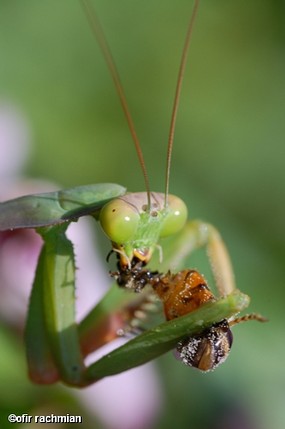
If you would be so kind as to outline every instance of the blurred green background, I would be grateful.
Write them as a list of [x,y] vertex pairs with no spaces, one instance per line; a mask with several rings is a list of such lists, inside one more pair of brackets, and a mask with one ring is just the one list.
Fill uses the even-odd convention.
[[[285,3],[281,0],[259,0],[232,2],[224,0],[206,0],[201,3],[195,28],[179,111],[172,164],[170,190],[187,201],[191,218],[199,217],[217,226],[228,244],[234,265],[238,287],[252,298],[250,310],[259,312],[271,319],[268,324],[251,323],[234,328],[235,341],[231,355],[227,362],[214,373],[204,375],[182,366],[169,354],[156,361],[165,391],[164,410],[155,424],[155,428],[192,427],[198,429],[283,429],[285,420],[284,321],[284,220],[285,190],[284,186],[285,134]],[[34,146],[26,173],[29,177],[49,179],[67,187],[90,183],[113,182],[125,185],[131,191],[144,190],[142,175],[123,114],[106,66],[77,1],[0,0],[0,97],[18,107],[24,114],[32,130]],[[166,146],[172,103],[182,46],[192,4],[189,0],[155,0],[144,2],[125,0],[95,0],[94,4],[104,28],[121,76],[145,156],[152,188],[163,192]],[[5,384],[23,382],[25,375],[24,365],[11,359],[18,347],[1,341],[0,377],[6,374]],[[22,398],[47,397],[51,389],[32,388],[26,380],[21,396],[17,390],[19,408],[25,410]],[[15,388],[0,404],[3,414],[15,400]],[[191,264],[205,272],[204,267],[198,256]],[[67,398],[56,391],[63,402]]]

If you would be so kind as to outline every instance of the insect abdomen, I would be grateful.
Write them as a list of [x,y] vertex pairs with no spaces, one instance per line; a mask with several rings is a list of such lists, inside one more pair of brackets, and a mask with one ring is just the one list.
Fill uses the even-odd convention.
[[203,304],[209,301],[214,301],[215,298],[209,289],[203,276],[194,270],[184,270],[173,275],[169,273],[162,277],[160,277],[156,284],[152,285],[157,294],[163,302],[166,319],[169,320],[188,314],[198,308]]

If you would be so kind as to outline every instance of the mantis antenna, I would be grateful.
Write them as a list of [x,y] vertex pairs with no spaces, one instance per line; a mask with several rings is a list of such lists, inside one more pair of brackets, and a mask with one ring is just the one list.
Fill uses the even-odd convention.
[[151,209],[151,201],[149,180],[143,155],[132,117],[129,110],[128,105],[121,81],[113,58],[102,28],[91,3],[89,0],[80,0],[81,5],[89,23],[92,31],[96,38],[105,59],[113,80],[129,127],[141,167],[143,173],[147,196],[147,208],[149,212]]
[[172,112],[169,134],[168,142],[167,155],[166,167],[165,188],[165,208],[168,204],[169,184],[170,175],[171,159],[173,147],[174,136],[177,114],[178,109],[179,105],[180,97],[184,74],[187,60],[194,22],[197,14],[199,4],[199,0],[195,0],[195,1],[191,17],[189,23],[185,41],[178,75],[175,94]]

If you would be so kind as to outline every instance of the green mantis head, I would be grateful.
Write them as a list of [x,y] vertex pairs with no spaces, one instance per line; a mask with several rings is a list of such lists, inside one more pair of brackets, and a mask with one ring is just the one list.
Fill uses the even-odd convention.
[[133,257],[145,264],[149,261],[157,244],[159,238],[168,236],[174,234],[183,228],[187,219],[187,208],[184,202],[179,198],[173,195],[169,195],[167,208],[164,205],[164,194],[158,193],[151,193],[151,206],[148,210],[147,198],[147,194],[143,192],[129,194],[111,201],[104,206],[100,213],[100,223],[105,233],[112,242],[113,250],[120,254],[120,266],[123,268],[131,265]]

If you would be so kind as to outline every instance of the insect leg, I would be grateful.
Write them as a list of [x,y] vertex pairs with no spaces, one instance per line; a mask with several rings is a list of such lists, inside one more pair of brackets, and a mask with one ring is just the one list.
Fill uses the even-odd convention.
[[85,368],[82,354],[80,348],[78,329],[75,319],[75,268],[73,247],[71,242],[66,237],[65,233],[68,223],[51,227],[42,228],[38,230],[44,241],[31,297],[25,335],[30,374],[37,382],[46,383],[54,382],[58,375],[65,383],[75,386],[85,385],[84,375]]
[[177,236],[171,255],[171,259],[169,257],[169,266],[170,270],[176,270],[181,268],[184,259],[196,249],[202,247],[206,248],[217,289],[221,296],[230,294],[232,292],[236,289],[232,265],[228,251],[224,242],[216,228],[210,224],[207,223],[200,220],[188,221],[182,232]]

